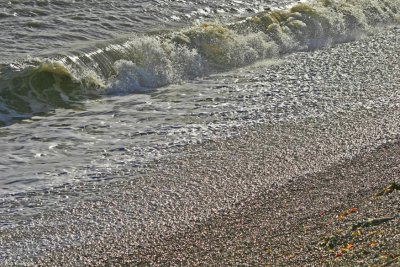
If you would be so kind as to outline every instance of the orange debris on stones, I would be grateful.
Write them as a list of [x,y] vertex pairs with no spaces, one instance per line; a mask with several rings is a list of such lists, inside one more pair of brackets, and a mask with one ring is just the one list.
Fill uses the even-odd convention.
[[349,209],[348,211],[351,215],[351,213],[355,213],[358,212],[358,208],[354,208],[356,207]]
[[351,208],[346,211],[339,214],[338,217],[339,219],[343,219],[349,215],[354,213],[358,212],[358,208],[354,207],[352,208]]
[[370,244],[371,248],[375,248],[378,244],[377,242],[371,242]]

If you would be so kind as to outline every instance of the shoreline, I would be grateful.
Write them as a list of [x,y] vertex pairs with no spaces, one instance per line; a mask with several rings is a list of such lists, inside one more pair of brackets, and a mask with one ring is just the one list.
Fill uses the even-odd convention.
[[[37,208],[37,214],[19,214],[18,205],[11,206],[6,218],[17,223],[0,233],[0,245],[5,247],[0,259],[7,265],[45,266],[158,265],[255,265],[267,263],[275,265],[311,265],[322,256],[327,258],[327,265],[334,265],[337,258],[347,259],[330,252],[315,250],[333,228],[348,227],[337,223],[336,216],[355,207],[360,211],[344,219],[359,217],[355,222],[363,221],[364,212],[370,217],[392,215],[398,205],[392,205],[386,213],[379,209],[374,213],[366,208],[371,195],[399,177],[400,149],[399,141],[400,115],[398,93],[398,54],[387,54],[398,49],[398,30],[392,30],[389,38],[383,34],[378,37],[309,54],[290,55],[284,59],[293,65],[302,64],[293,73],[304,66],[313,67],[317,73],[325,77],[307,82],[307,86],[337,93],[337,104],[344,98],[356,99],[362,97],[376,101],[372,108],[357,106],[352,110],[343,108],[342,112],[324,114],[299,121],[266,124],[242,131],[239,137],[199,145],[185,147],[178,153],[154,163],[148,171],[130,180],[105,183],[83,183],[63,190],[29,196],[16,203]],[[58,209],[40,210],[44,198],[59,196],[55,205]],[[341,95],[342,86],[356,84],[349,93]],[[329,79],[334,70],[351,78],[343,79],[339,76]],[[391,231],[399,228],[397,219],[389,222],[398,224],[391,227]],[[358,53],[367,46],[369,53]],[[374,64],[372,68],[365,67],[366,63]],[[309,227],[307,236],[304,225]],[[397,191],[389,197],[399,195]],[[312,247],[304,246],[308,241]],[[345,63],[352,62],[354,67]]]
[[[268,264],[279,266],[313,265],[322,255],[329,265],[337,265],[335,254],[343,247],[335,247],[335,252],[330,252],[320,245],[329,236],[340,214],[354,207],[361,211],[356,215],[372,217],[393,215],[393,209],[399,208],[398,204],[387,214],[372,215],[371,210],[361,208],[372,195],[397,179],[400,173],[400,151],[399,136],[395,135],[378,145],[376,141],[378,136],[369,136],[353,141],[364,142],[367,146],[365,150],[352,151],[352,156],[345,153],[340,157],[335,142],[359,135],[371,127],[396,127],[397,121],[389,123],[389,119],[397,116],[396,108],[385,111],[381,117],[365,119],[360,125],[351,122],[358,114],[338,119],[350,127],[339,140],[335,138],[343,128],[321,134],[324,124],[319,123],[290,126],[266,131],[265,127],[251,130],[239,138],[206,144],[199,147],[190,147],[184,152],[158,163],[154,170],[131,184],[122,182],[118,187],[109,187],[114,190],[91,202],[83,201],[76,204],[73,212],[46,219],[52,224],[58,225],[73,218],[77,221],[66,227],[39,228],[37,233],[28,233],[45,238],[52,234],[66,236],[61,232],[95,234],[93,238],[77,246],[65,246],[37,258],[30,258],[32,265],[53,266],[60,264],[68,266],[86,265],[107,266],[214,266],[264,266]],[[267,170],[265,164],[270,164],[268,136],[285,132],[287,136],[280,136],[281,144],[274,144],[285,153],[280,155],[281,161],[275,170]],[[309,149],[316,137],[322,150],[316,154]],[[304,235],[304,226],[318,234],[316,239]],[[312,244],[309,251],[299,250],[306,241]],[[396,225],[390,227],[392,232],[397,229],[399,220],[392,220]],[[85,217],[98,222],[86,225]],[[285,144],[295,149],[290,156]],[[291,251],[295,256],[290,255],[282,256]],[[105,193],[105,188],[100,189],[99,193]],[[305,192],[312,197],[305,199]],[[361,217],[356,223],[368,218]],[[334,224],[319,228],[330,222]],[[336,123],[331,117],[330,123]],[[317,158],[322,154],[326,158]],[[103,216],[103,212],[112,213]]]

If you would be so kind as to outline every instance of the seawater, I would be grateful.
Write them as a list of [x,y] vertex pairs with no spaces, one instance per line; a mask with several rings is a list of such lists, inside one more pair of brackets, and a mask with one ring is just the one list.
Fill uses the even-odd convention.
[[[280,2],[281,8],[275,2],[233,1],[219,1],[217,5],[207,1],[148,1],[140,3],[133,1],[11,1],[0,4],[1,35],[0,70],[0,193],[4,195],[42,189],[83,180],[129,178],[133,169],[139,169],[147,163],[176,151],[180,146],[233,136],[239,126],[289,119],[284,113],[264,114],[266,106],[273,106],[279,102],[263,103],[262,96],[268,88],[249,86],[242,79],[241,73],[253,63],[278,64],[281,56],[296,51],[307,52],[358,39],[384,26],[399,23],[400,2],[396,0],[366,0],[350,1],[320,0],[298,3]],[[303,117],[311,116],[311,112],[298,112]]]

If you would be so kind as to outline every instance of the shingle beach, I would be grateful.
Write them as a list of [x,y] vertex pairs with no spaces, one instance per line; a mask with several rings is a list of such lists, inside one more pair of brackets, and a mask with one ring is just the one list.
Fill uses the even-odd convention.
[[[238,136],[208,143],[183,147],[176,153],[151,164],[136,179],[106,183],[83,183],[72,188],[58,188],[59,195],[70,198],[61,207],[26,216],[19,220],[32,222],[4,230],[0,235],[1,244],[5,249],[5,264],[20,266],[370,266],[400,266],[400,138],[398,134],[400,125],[400,28],[389,28],[359,40],[323,50],[286,55],[279,63],[265,65],[265,75],[257,78],[264,82],[268,81],[276,88],[292,88],[296,90],[312,91],[320,97],[336,97],[337,106],[341,104],[342,90],[346,90],[354,100],[353,106],[343,106],[343,112],[317,114],[300,120],[279,122],[275,121],[241,129]],[[356,104],[365,100],[375,101],[373,109]],[[31,195],[31,205],[40,205],[40,196]],[[88,197],[81,201],[74,192],[87,192]],[[310,99],[309,108],[319,104]],[[269,72],[278,73],[274,79]]]

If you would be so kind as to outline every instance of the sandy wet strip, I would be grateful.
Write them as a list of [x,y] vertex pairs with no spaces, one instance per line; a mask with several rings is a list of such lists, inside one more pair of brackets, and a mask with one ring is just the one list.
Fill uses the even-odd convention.
[[[29,215],[8,214],[7,219],[17,222],[13,227],[4,228],[0,237],[1,246],[0,263],[4,265],[34,265],[61,266],[134,264],[191,265],[237,265],[242,264],[281,263],[280,252],[285,249],[284,244],[302,244],[303,237],[289,234],[298,226],[322,211],[332,214],[352,203],[348,199],[358,200],[397,176],[397,140],[400,132],[399,65],[399,29],[394,29],[362,41],[341,45],[331,49],[309,53],[301,53],[288,56],[284,65],[296,70],[297,77],[303,77],[311,72],[316,73],[315,79],[298,80],[283,71],[275,82],[276,88],[287,87],[290,80],[300,88],[304,86],[326,90],[337,90],[337,106],[343,95],[354,100],[353,105],[339,112],[307,117],[296,121],[271,122],[251,129],[243,129],[241,137],[197,146],[187,147],[177,154],[154,164],[148,171],[135,179],[101,184],[84,184],[71,188],[57,189],[48,193],[64,197],[55,204],[55,209]],[[47,195],[32,195],[28,201],[40,210],[41,199]],[[317,256],[311,250],[306,253],[309,261],[315,261]],[[317,105],[310,98],[307,108]],[[272,250],[271,255],[266,255],[264,247]],[[348,95],[341,94],[340,90],[348,90]],[[279,67],[272,66],[272,71],[279,71]],[[308,259],[298,258],[303,263]],[[268,240],[278,240],[270,244]],[[289,233],[282,237],[281,232]]]

